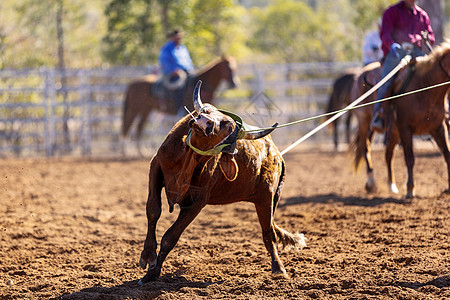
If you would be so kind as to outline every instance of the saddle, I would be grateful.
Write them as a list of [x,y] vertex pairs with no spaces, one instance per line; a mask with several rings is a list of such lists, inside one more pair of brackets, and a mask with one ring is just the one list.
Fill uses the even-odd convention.
[[183,94],[183,98],[186,97],[185,92],[194,81],[193,79],[193,75],[187,75],[187,77],[183,79],[183,83],[170,84],[166,77],[162,77],[158,78],[154,84],[152,85],[150,93],[157,98],[160,106],[161,110],[166,111],[172,111],[176,113],[178,109],[176,106],[177,100],[177,95]]

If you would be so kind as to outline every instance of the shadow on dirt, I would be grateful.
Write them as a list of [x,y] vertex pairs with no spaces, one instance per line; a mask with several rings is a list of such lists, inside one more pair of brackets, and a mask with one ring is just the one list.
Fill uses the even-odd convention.
[[111,287],[90,287],[71,294],[64,294],[53,299],[77,300],[86,299],[153,299],[165,293],[167,293],[179,291],[184,288],[193,288],[202,289],[208,287],[209,285],[222,283],[222,281],[218,282],[201,282],[189,281],[182,277],[171,274],[162,275],[157,281],[147,283],[142,286],[137,285],[138,280],[129,281],[119,285]]
[[365,197],[345,196],[341,196],[334,193],[327,194],[317,195],[309,197],[299,196],[284,199],[279,203],[278,207],[301,204],[312,203],[333,203],[340,202],[346,205],[350,205],[368,207],[373,207],[381,205],[386,203],[405,204],[411,203],[410,200],[401,199],[389,197],[377,197],[369,198]]
[[428,287],[443,288],[450,287],[450,276],[442,276],[434,279],[430,281],[424,283],[416,282],[398,282],[396,285],[398,286],[410,288],[417,290],[419,289],[423,289],[424,287]]

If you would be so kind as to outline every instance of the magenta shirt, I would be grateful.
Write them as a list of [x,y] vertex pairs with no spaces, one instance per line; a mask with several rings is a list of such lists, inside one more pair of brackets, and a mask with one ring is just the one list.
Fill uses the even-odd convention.
[[403,0],[395,5],[391,6],[383,13],[382,24],[380,31],[380,37],[382,41],[382,49],[385,55],[389,52],[390,48],[393,43],[398,43],[409,42],[415,44],[419,47],[422,47],[422,42],[421,31],[428,30],[430,42],[433,44],[435,40],[434,34],[430,24],[429,18],[426,12],[415,4],[411,11],[405,4]]

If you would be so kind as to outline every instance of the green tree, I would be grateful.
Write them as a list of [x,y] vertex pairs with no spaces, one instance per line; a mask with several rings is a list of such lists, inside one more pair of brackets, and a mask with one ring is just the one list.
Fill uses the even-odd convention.
[[351,0],[351,5],[356,12],[356,16],[354,17],[353,21],[362,32],[369,30],[378,19],[381,18],[384,11],[387,7],[393,4],[398,2],[400,0]]
[[344,31],[340,30],[331,14],[319,8],[315,11],[309,6],[303,2],[291,0],[274,0],[267,6],[263,8],[253,8],[251,12],[252,17],[251,22],[254,28],[253,35],[249,42],[251,48],[270,55],[279,61],[291,63],[293,62],[312,61],[326,61],[345,60],[354,56],[354,48],[348,38],[351,35],[343,34]]
[[175,28],[182,29],[185,33],[184,42],[190,51],[193,60],[196,65],[202,65],[219,55],[225,53],[239,56],[246,52],[240,19],[246,11],[232,0],[220,0],[214,1],[196,0],[112,0],[104,11],[108,22],[108,31],[104,38],[104,53],[107,60],[115,64],[147,64],[156,63],[160,48],[166,40],[166,34]]
[[127,65],[145,64],[150,60],[156,59],[156,44],[162,41],[160,37],[158,40],[158,36],[161,32],[157,11],[159,8],[157,1],[147,0],[112,0],[107,6],[105,10],[105,15],[107,19],[107,32],[103,39],[104,46],[103,53],[107,61]]
[[64,53],[67,67],[85,67],[101,64],[100,47],[100,38],[103,32],[103,20],[100,9],[106,0],[84,1],[50,0],[46,1],[34,0],[23,1],[3,0],[0,5],[0,49],[2,53],[0,60],[0,68],[14,68],[46,66],[58,66],[58,47],[59,43],[57,29],[58,2],[62,4],[63,9],[60,14],[61,27],[64,32],[60,32],[64,38]]

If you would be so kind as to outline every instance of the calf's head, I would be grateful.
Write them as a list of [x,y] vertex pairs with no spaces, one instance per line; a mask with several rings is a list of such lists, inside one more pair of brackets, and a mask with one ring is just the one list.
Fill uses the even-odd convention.
[[194,91],[193,100],[194,107],[197,115],[190,123],[191,130],[187,141],[189,146],[196,152],[203,155],[216,155],[222,152],[236,154],[235,145],[237,139],[244,139],[251,140],[260,138],[266,136],[276,128],[277,124],[273,125],[271,128],[258,130],[244,123],[240,117],[232,113],[220,110],[209,104],[203,104],[200,97],[200,93],[201,81],[199,81],[196,86]]

